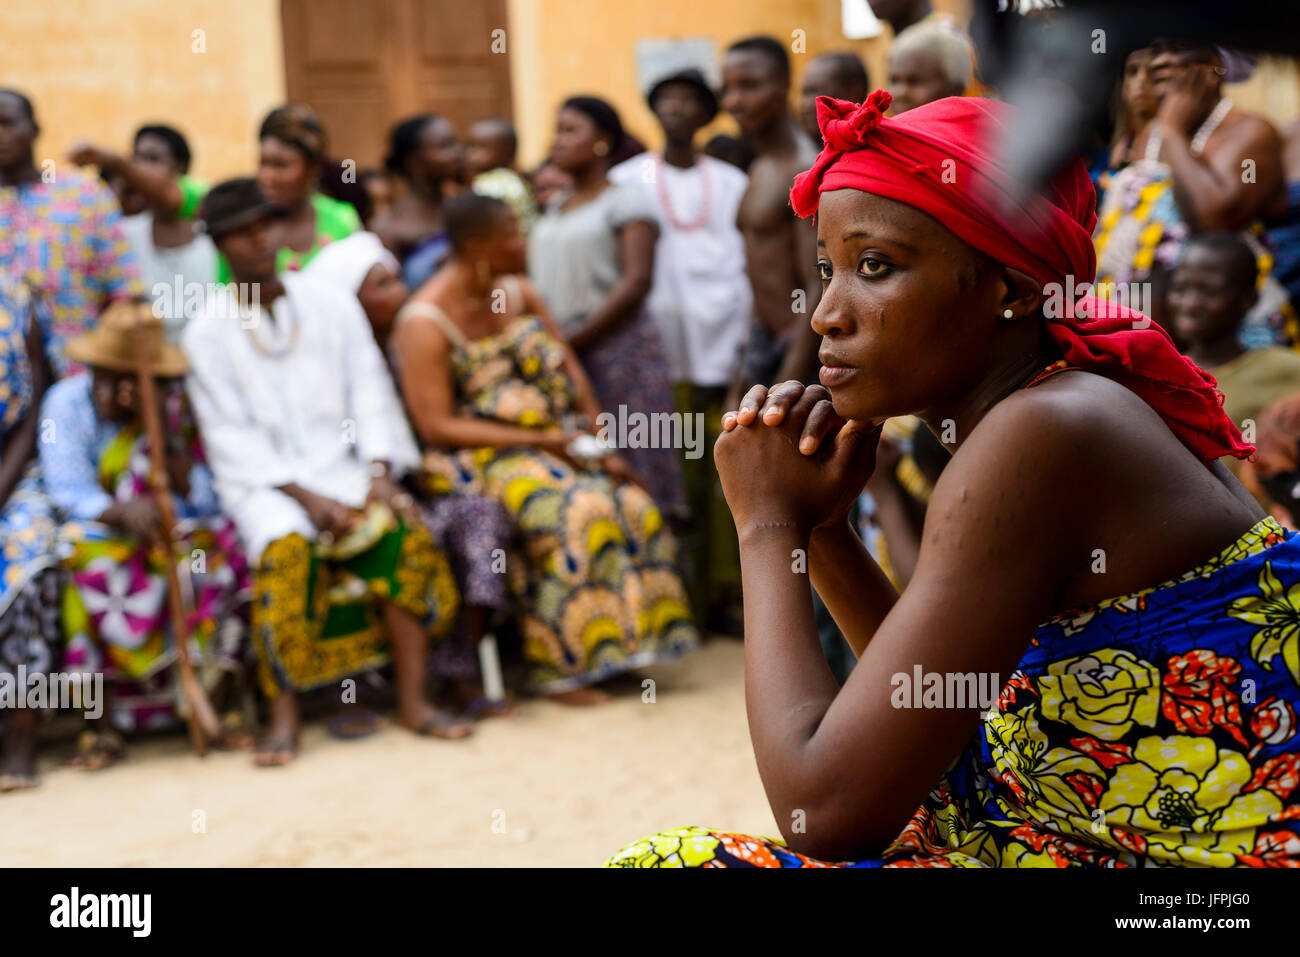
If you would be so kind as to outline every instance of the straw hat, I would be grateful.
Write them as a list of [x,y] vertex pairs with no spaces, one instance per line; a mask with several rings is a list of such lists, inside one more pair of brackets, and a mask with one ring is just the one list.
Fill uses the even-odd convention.
[[166,343],[164,323],[154,315],[149,303],[120,300],[108,306],[92,331],[68,342],[67,353],[70,358],[85,365],[121,372],[137,372],[143,360],[155,376],[172,377],[185,374],[189,368],[184,354],[177,348]]

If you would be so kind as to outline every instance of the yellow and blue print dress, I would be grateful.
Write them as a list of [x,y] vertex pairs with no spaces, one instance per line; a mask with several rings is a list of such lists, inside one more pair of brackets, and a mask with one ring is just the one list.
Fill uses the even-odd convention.
[[[453,493],[483,496],[504,505],[514,538],[513,556],[505,566],[512,599],[520,615],[530,686],[536,693],[553,694],[595,683],[628,670],[672,660],[696,648],[699,640],[676,561],[675,541],[650,495],[634,484],[615,480],[598,465],[582,467],[536,447],[427,450],[424,460],[430,496]],[[451,364],[460,414],[541,430],[558,427],[575,406],[576,392],[564,369],[564,349],[536,316],[520,315],[497,334],[468,341],[439,310],[421,311],[439,324],[453,342]]]
[[1300,866],[1300,748],[1295,714],[1300,703],[1300,536],[1265,518],[1218,555],[1172,581],[1051,618],[1042,623],[983,726],[880,859],[830,864],[793,853],[775,840],[690,827],[667,831],[630,845],[610,860],[609,866],[1102,867],[1177,866]]

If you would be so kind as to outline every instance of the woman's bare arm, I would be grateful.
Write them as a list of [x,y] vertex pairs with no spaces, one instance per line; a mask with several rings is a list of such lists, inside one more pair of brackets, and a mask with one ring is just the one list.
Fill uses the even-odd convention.
[[450,346],[444,334],[433,323],[409,320],[400,324],[395,334],[396,347],[401,357],[401,386],[405,402],[420,441],[426,445],[457,448],[526,446],[552,448],[562,448],[565,434],[560,430],[532,430],[467,416],[458,416],[455,412],[455,398],[450,365]]
[[[809,543],[800,529],[783,525],[742,530],[742,563],[746,626],[746,687],[750,729],[760,774],[778,824],[793,850],[830,860],[880,852],[899,833],[913,811],[971,736],[979,722],[978,708],[894,708],[895,674],[911,678],[918,664],[925,673],[997,675],[994,685],[1010,674],[1066,578],[1079,566],[1083,523],[1069,499],[1087,478],[1079,475],[1069,427],[1041,430],[1041,412],[1026,416],[1014,403],[990,413],[985,442],[973,435],[947,468],[931,502],[919,564],[909,587],[883,615],[882,602],[858,600],[867,610],[857,623],[858,634],[874,631],[843,691],[836,688],[818,643],[807,591],[791,571],[790,552]],[[822,585],[843,608],[855,583],[848,572],[840,582]]]
[[123,156],[107,149],[86,143],[80,143],[73,146],[69,159],[80,165],[95,165],[110,176],[119,176],[134,191],[142,195],[159,211],[171,216],[179,212],[184,201],[184,196],[174,176],[167,172],[136,161],[133,157]]
[[[1251,116],[1224,133],[1224,141],[1216,145],[1213,155],[1193,155],[1190,138],[1180,130],[1167,124],[1163,128],[1165,139],[1163,154],[1171,168],[1175,200],[1184,217],[1197,231],[1240,230],[1255,217],[1267,214],[1282,188],[1281,141],[1277,131],[1265,120]],[[1250,161],[1249,178],[1243,161]]]
[[856,656],[861,658],[874,633],[898,599],[899,593],[871,555],[856,531],[846,521],[814,530],[810,538],[808,557],[811,582]]
[[658,232],[656,225],[651,222],[638,220],[626,223],[618,232],[621,277],[598,308],[585,318],[581,326],[570,333],[569,342],[575,350],[585,349],[633,318],[651,288],[654,265],[655,244]]

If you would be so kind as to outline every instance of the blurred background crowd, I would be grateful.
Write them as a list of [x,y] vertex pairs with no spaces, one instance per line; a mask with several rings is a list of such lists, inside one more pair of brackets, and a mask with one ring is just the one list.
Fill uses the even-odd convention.
[[[413,732],[458,739],[525,692],[576,705],[600,704],[609,677],[690,653],[704,636],[741,635],[737,542],[709,454],[722,415],[751,383],[815,377],[817,340],[807,325],[819,297],[814,228],[789,210],[789,184],[818,154],[817,96],[860,101],[878,86],[891,92],[893,116],[947,96],[998,96],[983,78],[960,0],[807,0],[711,4],[705,30],[690,3],[659,3],[653,12],[557,0],[477,3],[243,0],[223,5],[118,4],[74,24],[70,8],[8,13],[0,127],[0,674],[103,674],[108,706],[78,737],[69,762],[93,770],[121,758],[128,733],[176,725],[198,707],[177,681],[177,629],[184,630],[202,691],[219,715],[216,746],[255,746],[258,764],[284,764],[296,754],[301,702],[315,702],[338,738],[372,734],[381,701]],[[1087,156],[1098,192],[1098,281],[1142,304],[1190,358],[1218,379],[1228,413],[1261,451],[1239,476],[1280,521],[1295,528],[1300,484],[1300,81],[1293,62],[1168,37],[1127,54],[1106,122],[1090,132]],[[891,578],[904,587],[916,560],[927,500],[949,452],[912,418],[888,423],[876,472],[858,504],[857,525]],[[39,713],[6,707],[0,791],[35,786]],[[599,434],[604,413],[679,416],[677,438],[668,444]],[[841,681],[853,664],[847,647],[819,605],[826,656]],[[705,429],[688,449],[688,418]]]

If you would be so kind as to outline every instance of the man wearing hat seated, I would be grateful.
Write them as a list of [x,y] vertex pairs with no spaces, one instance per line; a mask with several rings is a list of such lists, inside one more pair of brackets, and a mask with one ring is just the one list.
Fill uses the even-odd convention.
[[238,527],[255,574],[251,632],[259,663],[259,684],[270,701],[271,725],[256,754],[259,765],[286,764],[295,754],[299,724],[296,692],[334,686],[344,704],[355,702],[355,675],[391,661],[395,672],[399,723],[417,733],[447,738],[461,738],[473,729],[433,707],[424,694],[430,636],[443,636],[453,625],[459,600],[447,558],[435,546],[398,481],[420,458],[384,360],[357,300],[314,277],[293,273],[276,276],[274,244],[268,228],[274,212],[252,179],[234,179],[213,187],[201,212],[207,231],[229,264],[235,283],[207,299],[204,310],[186,329],[181,343],[192,367],[187,386],[205,439],[221,500]]
[[[122,756],[123,742],[116,732],[156,728],[176,723],[175,643],[167,600],[167,563],[180,562],[192,600],[187,608],[191,657],[210,690],[239,669],[246,629],[249,577],[233,524],[223,516],[180,385],[187,366],[181,351],[165,343],[164,325],[145,303],[122,300],[109,306],[92,331],[67,343],[68,358],[90,369],[55,383],[43,398],[38,446],[45,486],[61,521],[57,536],[66,578],[61,605],[65,640],[64,669],[71,673],[104,674],[107,708],[85,698],[87,718],[97,718],[79,740],[73,764],[93,771]],[[149,486],[150,457],[138,376],[144,362],[158,380],[159,420],[167,437],[165,458],[175,517],[176,552],[162,533],[157,502]],[[248,744],[229,733],[220,745]]]
[[608,174],[611,183],[637,186],[659,210],[660,229],[654,256],[655,276],[646,306],[663,335],[678,412],[697,416],[707,430],[699,446],[689,451],[683,467],[693,526],[687,541],[693,565],[691,601],[702,621],[724,615],[728,601],[739,603],[740,570],[735,530],[723,498],[710,451],[719,431],[727,387],[738,371],[753,309],[753,295],[746,269],[744,238],[735,223],[749,181],[744,171],[696,150],[695,137],[719,112],[718,100],[700,70],[687,67],[659,78],[650,88],[646,100],[664,132],[665,146],[661,152],[647,152],[613,167]]

